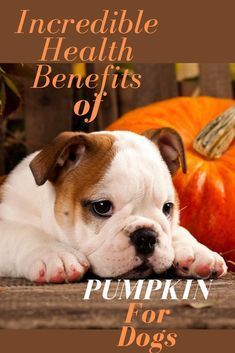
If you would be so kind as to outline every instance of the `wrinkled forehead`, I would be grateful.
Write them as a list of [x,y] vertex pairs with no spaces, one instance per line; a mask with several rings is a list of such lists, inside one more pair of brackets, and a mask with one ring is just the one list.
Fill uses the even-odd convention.
[[151,141],[144,137],[130,132],[111,132],[115,139],[114,145],[115,153],[110,165],[102,179],[102,184],[112,195],[116,193],[125,197],[137,197],[148,193],[157,198],[165,199],[169,198],[173,199],[174,193],[171,177],[167,167],[162,158],[158,149]]

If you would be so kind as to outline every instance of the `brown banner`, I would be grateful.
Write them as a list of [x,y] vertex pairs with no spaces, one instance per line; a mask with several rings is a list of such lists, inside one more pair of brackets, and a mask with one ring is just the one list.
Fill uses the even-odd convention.
[[[120,334],[119,330],[39,330],[35,331],[0,331],[1,350],[8,353],[19,352],[29,353],[54,352],[60,353],[69,352],[93,353],[97,352],[108,353],[149,353],[150,344],[144,347],[139,347],[134,343],[128,347],[117,347]],[[183,330],[177,332],[177,338],[176,343],[173,347],[159,346],[154,348],[150,353],[166,352],[169,353],[205,353],[209,352],[218,353],[230,353],[234,344],[234,330]],[[152,338],[155,332],[153,331],[146,331]]]
[[[128,51],[127,46],[133,49],[129,56],[133,62],[155,63],[160,62],[228,62],[234,61],[235,57],[233,42],[233,28],[235,8],[235,0],[225,0],[221,2],[199,0],[195,1],[181,0],[174,1],[170,0],[151,0],[143,1],[138,0],[132,1],[120,0],[115,2],[104,0],[96,1],[92,0],[80,1],[49,1],[43,0],[34,2],[29,0],[22,1],[8,0],[1,5],[0,16],[0,62],[37,62],[41,60],[46,39],[50,37],[47,43],[49,47],[59,47],[57,62],[71,61],[76,62],[93,59],[97,61],[101,59],[108,62],[112,55],[115,62],[119,61],[124,62],[128,60]],[[91,22],[108,16],[103,27],[100,20],[98,25],[93,28],[95,32],[102,27],[105,32],[97,34],[91,33]],[[80,51],[85,46],[96,46],[91,59],[87,49],[84,54]],[[45,61],[49,62],[52,58],[54,53],[52,49],[47,52]],[[118,27],[119,21],[124,10],[127,12],[123,16],[123,27]],[[132,21],[132,30],[126,34],[129,23],[128,18]],[[109,33],[112,21],[116,19],[113,24],[114,34]],[[110,47],[113,42],[114,46],[110,55]],[[119,50],[123,43],[123,52]],[[78,49],[67,49],[72,46]],[[125,36],[127,41],[121,42]],[[32,29],[32,23],[37,20]],[[38,29],[43,33],[37,34]],[[105,8],[109,12],[104,14]],[[67,23],[68,18],[71,22]]]

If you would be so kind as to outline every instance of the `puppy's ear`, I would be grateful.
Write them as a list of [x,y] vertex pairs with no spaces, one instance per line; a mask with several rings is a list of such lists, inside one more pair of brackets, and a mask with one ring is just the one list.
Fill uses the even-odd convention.
[[164,160],[167,165],[170,172],[172,176],[175,175],[180,166],[181,166],[183,173],[186,173],[187,169],[185,153],[184,145],[181,137],[176,130],[172,129],[173,128],[165,127],[167,128],[155,129],[148,130],[142,134],[148,138],[157,145]]
[[55,181],[59,174],[62,170],[66,171],[75,167],[78,165],[85,151],[88,146],[88,137],[86,133],[63,132],[56,137],[52,142],[43,148],[35,158],[31,161],[30,166],[33,175],[37,185],[43,185],[47,180],[51,181]]

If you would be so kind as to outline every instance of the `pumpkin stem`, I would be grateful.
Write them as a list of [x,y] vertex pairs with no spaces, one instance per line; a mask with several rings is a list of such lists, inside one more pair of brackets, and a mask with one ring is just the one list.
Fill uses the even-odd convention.
[[235,106],[233,106],[207,124],[203,129],[196,137],[193,142],[193,148],[200,154],[209,159],[217,159],[225,153],[235,137]]

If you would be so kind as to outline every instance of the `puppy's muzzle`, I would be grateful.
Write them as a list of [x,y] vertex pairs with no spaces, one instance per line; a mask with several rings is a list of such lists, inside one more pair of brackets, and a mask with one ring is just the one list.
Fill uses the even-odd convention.
[[137,254],[142,255],[146,255],[144,256],[150,255],[153,253],[155,245],[157,241],[157,235],[155,231],[151,229],[147,228],[142,228],[133,232],[130,236],[130,237],[131,242],[135,247]]

